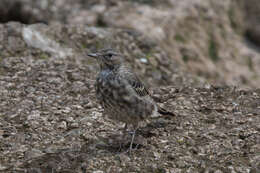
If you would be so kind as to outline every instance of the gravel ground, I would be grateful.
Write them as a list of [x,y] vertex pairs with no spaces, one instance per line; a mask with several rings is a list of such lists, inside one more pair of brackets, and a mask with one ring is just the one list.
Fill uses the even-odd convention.
[[[0,58],[0,172],[93,172],[97,173],[108,172],[145,172],[168,173],[259,173],[260,166],[260,90],[242,90],[236,87],[224,86],[219,87],[206,84],[196,88],[196,79],[182,73],[170,59],[166,64],[167,54],[160,49],[156,44],[152,44],[140,35],[134,32],[118,30],[111,31],[98,28],[78,27],[55,25],[51,26],[39,25],[26,26],[16,23],[0,25],[0,39],[1,43]],[[126,55],[127,60],[150,87],[156,101],[164,107],[176,113],[175,118],[164,117],[148,120],[138,131],[135,143],[136,149],[131,155],[125,152],[130,142],[131,135],[122,135],[121,130],[123,124],[111,121],[104,116],[102,110],[95,97],[94,82],[98,69],[94,61],[88,60],[84,55],[84,51],[92,51],[103,46],[106,33],[111,35],[113,45]],[[155,74],[153,70],[155,64],[158,68]],[[143,56],[148,61],[139,61]],[[154,52],[148,56],[152,58],[147,58],[147,52]]]

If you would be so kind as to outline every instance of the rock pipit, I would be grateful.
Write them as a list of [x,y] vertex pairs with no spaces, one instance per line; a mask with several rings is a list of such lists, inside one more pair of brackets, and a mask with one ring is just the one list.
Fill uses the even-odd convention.
[[100,51],[96,53],[91,53],[87,55],[94,58],[98,61],[100,67],[100,71],[97,77],[96,82],[96,95],[101,104],[104,109],[104,112],[110,119],[120,121],[125,123],[125,129],[127,128],[127,124],[131,124],[133,126],[134,130],[132,134],[132,139],[130,145],[129,152],[131,152],[135,135],[136,130],[138,127],[138,123],[150,117],[158,117],[158,113],[165,115],[174,115],[174,114],[162,108],[156,104],[150,95],[148,91],[141,81],[132,70],[128,67],[124,61],[123,55],[117,52],[112,49],[106,49]]

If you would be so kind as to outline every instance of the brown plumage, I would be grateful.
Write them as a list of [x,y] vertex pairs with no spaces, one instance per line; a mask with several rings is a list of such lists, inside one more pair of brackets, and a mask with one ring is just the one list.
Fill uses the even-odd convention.
[[[97,97],[109,118],[115,120],[123,122],[127,124],[132,124],[135,130],[138,128],[138,123],[150,117],[156,117],[159,113],[163,115],[174,115],[173,113],[166,110],[157,105],[151,97],[149,92],[138,77],[132,72],[130,68],[126,66],[122,55],[118,53],[111,49],[107,49],[94,53],[88,54],[88,56],[93,57],[99,62],[100,66],[100,71],[97,77],[96,82],[96,93]],[[131,151],[135,133],[133,133],[132,140],[130,146],[130,151]]]

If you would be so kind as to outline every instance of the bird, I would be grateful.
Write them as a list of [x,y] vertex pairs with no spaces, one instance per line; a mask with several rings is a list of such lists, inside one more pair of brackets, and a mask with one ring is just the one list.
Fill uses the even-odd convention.
[[153,117],[158,117],[158,114],[174,116],[175,114],[159,106],[153,99],[149,91],[140,79],[127,64],[123,56],[124,55],[113,49],[109,48],[107,49],[103,49],[96,52],[87,54],[88,56],[96,59],[100,67],[100,70],[95,83],[96,97],[99,102],[104,110],[104,112],[108,117],[110,119],[118,121],[125,123],[124,129],[127,129],[128,124],[132,125],[134,130],[132,133],[131,144],[130,142],[129,152],[131,153],[136,132],[137,129],[140,122]]

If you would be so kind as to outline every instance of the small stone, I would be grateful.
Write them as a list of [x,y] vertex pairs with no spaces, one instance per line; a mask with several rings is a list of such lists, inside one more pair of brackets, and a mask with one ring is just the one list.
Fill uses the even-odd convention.
[[78,110],[82,109],[84,108],[80,105],[73,105],[72,107]]
[[4,134],[4,130],[0,130],[0,137],[1,139]]
[[127,155],[123,154],[120,154],[119,156],[121,163],[122,166],[125,166],[127,162],[128,164],[130,160],[130,159]]
[[63,122],[59,123],[57,127],[60,129],[67,129],[67,122],[65,121],[61,121]]
[[70,113],[71,112],[71,108],[69,107],[67,107],[61,111],[64,113]]
[[51,146],[47,148],[46,148],[44,152],[47,153],[56,153],[58,149],[57,146]]
[[28,159],[39,157],[45,154],[41,151],[37,149],[33,149],[29,151],[26,151],[25,153],[25,157]]
[[79,123],[72,123],[70,126],[74,128],[78,128],[79,127]]
[[141,62],[145,64],[149,63],[148,62],[147,58],[141,58],[140,61]]
[[3,171],[7,169],[8,167],[1,164],[0,165],[0,171]]
[[40,118],[40,111],[33,111],[32,114],[28,115],[27,119],[30,120],[36,119]]
[[161,156],[158,152],[153,152],[153,154],[156,160],[159,160]]
[[186,164],[184,161],[180,160],[176,162],[177,167],[180,168],[185,168]]
[[90,100],[88,103],[84,105],[84,108],[88,109],[93,107],[94,106],[92,102]]
[[181,173],[182,171],[182,170],[177,168],[173,168],[168,171],[171,173]]
[[69,122],[73,122],[74,121],[73,117],[69,117],[65,119],[67,120],[65,121]]
[[103,171],[97,170],[98,171],[93,171],[93,173],[105,173]]

